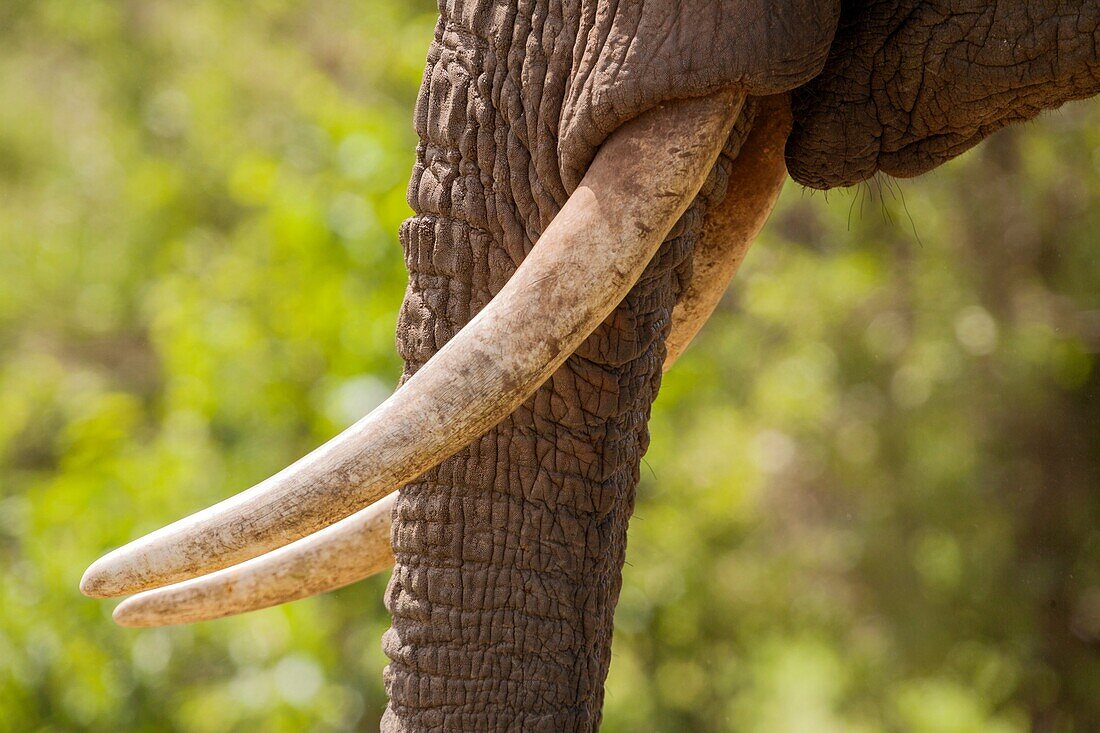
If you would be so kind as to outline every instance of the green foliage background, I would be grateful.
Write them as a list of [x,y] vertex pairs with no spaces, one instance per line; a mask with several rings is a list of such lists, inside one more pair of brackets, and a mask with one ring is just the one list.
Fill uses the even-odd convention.
[[[392,333],[405,279],[396,239],[415,142],[409,121],[435,13],[427,0],[214,2],[7,0],[0,13],[0,731],[271,731],[375,729],[384,700],[381,687],[384,577],[279,609],[192,627],[137,631],[114,627],[108,604],[80,598],[76,585],[85,566],[103,551],[260,480],[329,437],[387,394],[399,374]],[[632,530],[606,707],[606,731],[909,731],[931,733],[1100,730],[1100,199],[1100,105],[1085,102],[1005,133],[945,169],[914,182],[878,181],[859,190],[811,195],[792,185],[712,323],[667,380],[653,415],[653,439]]]

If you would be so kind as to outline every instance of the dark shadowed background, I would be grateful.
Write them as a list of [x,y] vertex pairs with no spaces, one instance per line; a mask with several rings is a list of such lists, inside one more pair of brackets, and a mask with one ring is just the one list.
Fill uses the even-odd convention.
[[[436,11],[428,0],[218,2],[7,0],[0,16],[0,731],[274,731],[375,729],[384,703],[381,685],[384,577],[286,607],[192,627],[138,631],[113,626],[110,605],[77,594],[79,575],[101,552],[254,483],[316,446],[387,396],[400,372],[392,334],[405,280],[397,234],[415,144],[410,118]],[[671,374],[657,403],[630,544],[606,703],[606,731],[1090,732],[1100,726],[1100,103],[1075,104],[1024,128],[1012,129],[924,179],[812,195],[792,184],[715,318]]]

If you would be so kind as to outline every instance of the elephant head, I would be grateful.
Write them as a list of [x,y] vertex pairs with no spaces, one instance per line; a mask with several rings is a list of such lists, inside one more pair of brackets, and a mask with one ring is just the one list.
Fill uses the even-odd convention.
[[386,599],[394,622],[386,637],[387,730],[589,730],[598,728],[626,535],[651,406],[662,376],[709,315],[788,175],[816,188],[853,184],[881,172],[917,175],[962,152],[998,127],[1100,90],[1100,6],[1062,1],[874,0],[742,0],[624,3],[595,0],[443,0],[415,115],[420,143],[408,195],[415,214],[400,231],[410,280],[398,323],[398,345],[407,365],[401,387],[383,405],[322,447],[254,488],[112,552],[88,569],[81,588],[93,597],[139,593],[115,609],[121,624],[151,625],[213,618],[300,598],[351,582],[396,563]]

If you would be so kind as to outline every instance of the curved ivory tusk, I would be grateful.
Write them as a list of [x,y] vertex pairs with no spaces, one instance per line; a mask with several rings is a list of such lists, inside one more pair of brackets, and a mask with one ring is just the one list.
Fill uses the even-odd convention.
[[[215,619],[273,606],[334,590],[392,568],[394,560],[390,544],[391,512],[396,492],[329,527],[289,545],[236,566],[167,587],[147,591],[127,599],[115,609],[114,618],[120,625],[140,627],[178,624]],[[789,130],[789,109],[784,99],[761,99],[755,125],[730,171],[731,194],[720,208],[708,214],[704,238],[696,252],[695,277],[674,316],[664,371],[668,371],[714,308],[751,243],[769,215],[787,174],[783,161],[783,145]]]
[[608,138],[582,181],[510,280],[484,309],[381,406],[324,445],[282,471],[250,489],[121,547],[95,562],[84,574],[80,589],[89,596],[108,597],[158,587],[238,564],[331,525],[378,499],[484,434],[530,396],[621,302],[702,185],[743,102],[744,94],[724,89],[711,95],[657,107],[627,123]]
[[[392,568],[394,561],[391,545],[392,509],[398,492],[393,492],[377,502],[328,527],[292,543],[234,566],[175,584],[142,592],[125,600],[114,610],[113,617],[118,624],[129,627],[152,627],[212,620],[275,606],[338,589]],[[663,364],[666,372],[674,360],[670,358]]]
[[[117,622],[125,626],[155,626],[209,620],[273,606],[340,588],[393,567],[390,539],[393,494],[325,529],[279,549],[236,566],[175,585],[142,593],[123,602],[113,613]],[[664,367],[667,372],[709,316],[752,241],[765,222],[786,177],[781,150],[789,129],[789,115],[774,102],[766,108],[762,104],[755,126],[730,172],[730,185],[738,195],[727,198],[722,207],[709,213],[701,250],[697,250],[695,277],[677,311],[669,339],[670,349]]]
[[144,592],[125,600],[114,610],[113,617],[121,626],[150,627],[214,619],[269,607],[334,590],[392,567],[394,563],[390,542],[391,513],[396,496],[396,491],[368,507],[316,533],[266,554],[216,572],[169,586]]
[[[394,493],[331,526],[287,546],[232,567],[174,585],[141,593],[123,602],[114,612],[114,619],[123,626],[156,626],[209,620],[265,608],[340,588],[391,568],[394,562],[389,540]],[[669,370],[711,313],[769,214],[786,177],[782,148],[789,130],[789,113],[783,100],[761,100],[757,121],[730,171],[731,194],[719,208],[709,213],[700,247],[696,249],[694,278],[675,312],[664,369]]]
[[722,203],[708,212],[704,222],[702,235],[693,255],[692,279],[674,310],[664,366],[666,372],[682,354],[712,314],[755,239],[771,213],[787,176],[784,155],[784,146],[791,129],[791,114],[787,94],[759,99],[755,122],[730,168],[727,197]]
[[[175,584],[142,592],[125,600],[114,610],[113,617],[118,624],[129,627],[152,627],[211,620],[267,608],[338,589],[392,568],[394,561],[391,545],[392,509],[398,492],[393,492],[377,502],[328,527],[285,546],[237,565]],[[666,372],[675,359],[671,357],[663,364]]]

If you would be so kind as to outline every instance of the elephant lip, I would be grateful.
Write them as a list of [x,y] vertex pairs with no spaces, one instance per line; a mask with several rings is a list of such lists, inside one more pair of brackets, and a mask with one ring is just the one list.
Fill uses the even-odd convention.
[[318,449],[258,485],[108,553],[89,568],[81,581],[81,592],[94,597],[119,596],[185,581],[259,557],[347,518],[483,435],[533,393],[622,301],[705,181],[744,102],[744,93],[727,89],[708,96],[659,106],[625,124],[602,145],[587,174],[511,279],[495,298],[381,406]]

